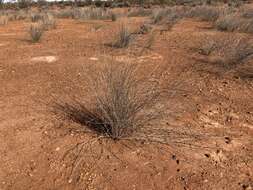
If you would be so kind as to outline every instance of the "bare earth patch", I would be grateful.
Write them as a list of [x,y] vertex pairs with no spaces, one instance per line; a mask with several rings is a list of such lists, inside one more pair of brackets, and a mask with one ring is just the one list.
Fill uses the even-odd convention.
[[58,60],[59,59],[55,56],[42,56],[38,57],[33,57],[31,60],[31,61],[36,62],[43,62],[52,63]]

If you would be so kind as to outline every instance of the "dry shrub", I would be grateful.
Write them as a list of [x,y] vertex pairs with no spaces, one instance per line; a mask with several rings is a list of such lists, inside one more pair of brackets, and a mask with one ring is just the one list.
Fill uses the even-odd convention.
[[125,63],[109,62],[109,64],[102,64],[93,65],[89,68],[87,73],[88,77],[88,84],[89,93],[92,94],[88,101],[82,100],[75,100],[70,103],[58,104],[56,106],[56,110],[61,110],[68,119],[86,126],[100,135],[111,138],[115,140],[129,138],[155,120],[161,118],[161,105],[159,104],[162,96],[162,91],[159,84],[159,80],[154,75],[154,73],[144,76],[144,74],[140,75],[140,68],[137,64],[129,63]]
[[113,22],[117,20],[117,15],[115,13],[111,13],[111,19]]
[[151,9],[137,8],[135,9],[130,9],[132,10],[128,13],[128,17],[143,17],[150,16],[152,14],[152,10]]
[[225,31],[233,32],[234,31],[244,32],[249,33],[253,33],[253,19],[249,19],[241,17],[237,14],[231,14],[220,18],[216,21],[215,26],[218,30]]
[[74,15],[76,15],[78,10],[79,9],[64,9],[62,10],[55,10],[52,12],[55,17],[62,19],[66,19],[71,18],[71,19],[75,17]]
[[153,24],[157,24],[161,22],[168,14],[168,9],[155,9],[152,14],[151,19]]
[[30,17],[32,22],[38,22],[38,21],[43,19],[43,14],[37,13],[31,13],[31,16]]
[[44,29],[44,30],[55,29],[56,27],[56,21],[53,15],[48,13],[44,15],[43,14],[42,22]]
[[9,24],[8,23],[9,19],[8,16],[3,15],[5,16],[0,16],[0,26],[3,25]]
[[215,21],[219,18],[220,14],[220,12],[219,8],[205,5],[201,6],[198,6],[191,9],[188,13],[188,17],[191,17],[198,18],[203,21],[213,21],[211,22]]
[[133,37],[129,30],[126,26],[127,25],[121,24],[117,32],[115,37],[114,42],[113,42],[107,45],[117,48],[123,48],[128,47],[128,46],[133,38]]
[[202,43],[201,47],[199,48],[199,52],[203,54],[204,55],[208,55],[211,62],[228,69],[234,68],[236,66],[242,63],[248,58],[253,55],[253,46],[251,40],[246,37],[238,37],[231,34],[231,35],[225,37],[219,38],[220,37],[212,38],[206,38]]
[[35,43],[36,42],[38,42],[41,38],[43,34],[44,30],[44,28],[42,24],[40,23],[34,23],[36,24],[32,24],[30,27],[29,33],[31,38],[31,41]]
[[154,24],[166,24],[170,28],[180,20],[186,16],[187,16],[188,10],[188,8],[184,7],[171,7],[173,8],[160,9],[154,10],[152,17],[151,17],[153,25]]
[[253,19],[253,8],[247,7],[246,7],[241,10],[240,11],[243,18]]
[[144,47],[144,48],[148,49],[152,49],[151,48],[155,41],[155,33],[153,32],[152,31],[149,35]]
[[89,8],[85,8],[75,9],[74,13],[74,17],[75,19],[88,20],[103,20],[110,19],[112,18],[112,14],[111,12],[107,10],[102,8],[98,8],[88,7]]

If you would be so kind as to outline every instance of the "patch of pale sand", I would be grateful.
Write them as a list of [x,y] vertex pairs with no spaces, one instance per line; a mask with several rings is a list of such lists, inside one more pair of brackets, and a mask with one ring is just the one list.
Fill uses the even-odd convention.
[[5,43],[0,43],[0,47],[8,45]]
[[31,60],[31,61],[36,62],[44,62],[51,63],[56,61],[59,59],[55,56],[41,56],[37,57],[33,57]]
[[90,57],[89,59],[93,61],[97,61],[100,60],[96,57]]
[[15,36],[17,34],[15,33],[2,33],[4,34],[0,34],[0,36]]
[[253,125],[245,123],[243,123],[242,126],[253,130]]
[[126,56],[116,56],[115,59],[116,61],[121,62],[134,62],[132,61],[140,63],[147,61],[154,60],[161,60],[163,59],[163,55],[162,57],[161,55],[156,53],[152,53],[151,55],[142,56],[136,57],[138,58]]

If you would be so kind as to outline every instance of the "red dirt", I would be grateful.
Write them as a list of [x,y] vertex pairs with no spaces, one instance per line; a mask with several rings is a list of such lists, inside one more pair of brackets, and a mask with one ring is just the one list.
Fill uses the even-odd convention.
[[[72,20],[57,20],[57,29],[48,31],[44,34],[40,43],[36,44],[30,43],[27,31],[30,23],[22,21],[16,22],[11,22],[6,26],[0,28],[0,161],[0,190],[55,189],[182,189],[225,189],[232,190],[253,188],[253,89],[252,78],[244,77],[245,67],[249,72],[253,63],[252,59],[243,65],[229,72],[214,71],[197,61],[199,55],[190,49],[205,35],[227,35],[208,28],[209,24],[192,20],[184,20],[176,25],[171,31],[156,35],[156,40],[151,50],[145,50],[143,54],[139,55],[143,41],[148,35],[141,35],[137,38],[137,42],[130,46],[129,50],[116,50],[105,47],[101,43],[109,41],[113,30],[119,22],[101,21],[80,22]],[[86,77],[83,71],[83,65],[97,61],[89,58],[98,58],[113,55],[119,60],[131,59],[147,67],[145,72],[149,72],[154,64],[163,66],[167,70],[163,75],[164,81],[170,82],[179,81],[179,86],[186,91],[182,94],[177,94],[173,100],[168,99],[168,110],[178,113],[173,117],[169,117],[159,126],[176,126],[178,130],[185,129],[201,134],[205,138],[193,141],[194,146],[169,146],[152,143],[125,142],[115,143],[108,140],[90,141],[92,147],[87,147],[75,164],[73,172],[71,170],[76,150],[72,152],[63,160],[63,155],[78,143],[91,139],[91,135],[78,132],[83,128],[78,124],[57,119],[50,111],[50,106],[55,97],[65,97],[72,94],[82,95],[81,86]],[[55,56],[58,60],[50,63],[30,60],[41,56]],[[128,22],[134,27],[143,22],[143,18],[129,18]],[[99,30],[94,32],[93,25],[103,25]]]

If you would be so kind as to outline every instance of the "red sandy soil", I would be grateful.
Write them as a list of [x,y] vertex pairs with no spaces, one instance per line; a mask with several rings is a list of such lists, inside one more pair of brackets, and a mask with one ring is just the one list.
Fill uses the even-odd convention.
[[[233,190],[253,188],[253,106],[252,59],[230,71],[226,72],[215,66],[211,67],[199,61],[200,55],[191,48],[207,35],[218,35],[222,37],[229,34],[215,31],[208,23],[191,20],[184,20],[173,27],[171,31],[157,33],[154,44],[150,50],[146,50],[141,54],[143,44],[148,35],[139,35],[136,40],[128,49],[119,50],[102,46],[103,42],[108,42],[120,21],[115,22],[107,21],[93,21],[81,22],[73,20],[58,20],[56,29],[47,31],[43,36],[41,42],[33,44],[29,41],[28,30],[30,23],[26,21],[11,22],[7,25],[0,28],[0,190],[55,189],[127,189],[145,190],[152,189],[194,189],[222,189]],[[119,60],[132,60],[146,67],[145,72],[150,72],[154,65],[160,65],[167,70],[162,75],[165,82],[172,83],[179,82],[178,86],[185,91],[166,101],[169,111],[175,113],[174,116],[168,117],[156,126],[174,127],[175,131],[186,130],[204,137],[200,139],[194,139],[185,145],[163,145],[155,143],[143,143],[131,141],[113,142],[105,139],[97,140],[92,140],[92,135],[80,132],[83,127],[73,122],[57,119],[51,111],[52,102],[58,97],[64,98],[69,95],[82,95],[82,84],[86,77],[83,67],[86,64],[99,62],[100,58],[112,55]],[[70,150],[78,144],[86,141],[90,141],[76,159],[77,149]],[[128,18],[127,22],[134,28],[143,22],[144,18]],[[54,56],[58,59],[52,62],[40,61],[33,61],[33,57]],[[103,26],[95,32],[94,25]],[[169,135],[171,139],[178,138],[173,133]]]

